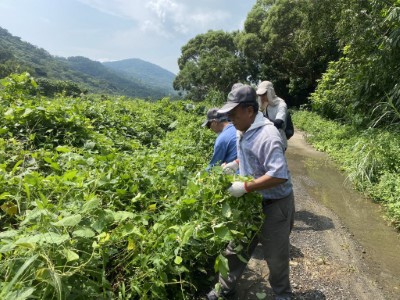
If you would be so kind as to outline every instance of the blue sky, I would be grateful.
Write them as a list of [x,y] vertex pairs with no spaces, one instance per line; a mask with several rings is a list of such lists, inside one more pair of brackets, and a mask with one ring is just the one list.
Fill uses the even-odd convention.
[[181,47],[198,34],[207,32],[209,29],[230,31],[242,29],[246,16],[257,0],[113,0],[0,0],[0,26],[6,29],[12,34],[19,37],[23,40],[46,50],[51,54],[64,57],[75,56],[84,56],[94,60],[105,61],[119,60],[130,58],[138,58],[151,62],[175,73],[178,72],[177,60],[181,53]]

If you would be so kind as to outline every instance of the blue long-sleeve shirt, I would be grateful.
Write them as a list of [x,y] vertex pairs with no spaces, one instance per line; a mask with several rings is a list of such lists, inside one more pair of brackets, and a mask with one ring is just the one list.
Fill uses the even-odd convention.
[[232,124],[228,124],[218,136],[215,142],[214,147],[214,151],[213,156],[207,168],[207,170],[216,165],[224,163],[228,163],[236,159],[237,157],[236,133],[235,127]]

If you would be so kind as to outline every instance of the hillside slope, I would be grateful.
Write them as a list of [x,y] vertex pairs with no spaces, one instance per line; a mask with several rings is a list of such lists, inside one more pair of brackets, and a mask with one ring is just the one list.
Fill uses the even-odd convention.
[[176,75],[173,73],[160,67],[160,66],[147,62],[137,58],[132,58],[118,61],[108,62],[104,62],[103,65],[111,69],[116,71],[121,74],[125,74],[131,79],[142,83],[147,85],[152,88],[157,89],[169,91],[172,95],[176,93],[173,88],[172,84],[174,79]]
[[80,72],[97,79],[108,84],[110,89],[116,94],[120,94],[135,97],[139,97],[162,98],[170,93],[166,89],[159,89],[153,88],[145,82],[141,82],[133,77],[128,76],[125,74],[112,69],[108,68],[101,63],[100,62],[91,60],[85,57],[78,56],[76,57],[70,57],[65,59],[71,69]]
[[[0,27],[0,78],[3,78],[12,73],[18,73],[27,71],[37,78],[45,78],[49,80],[62,80],[74,82],[90,92],[143,98],[156,99],[175,94],[172,88],[173,74],[166,70],[147,62],[141,61],[140,70],[135,71],[132,65],[127,72],[118,69],[109,67],[99,62],[83,57],[72,57],[66,58],[54,56],[50,54],[45,50],[22,40],[18,37],[11,35],[7,30]],[[140,74],[140,77],[135,78],[135,74]],[[149,74],[146,74],[146,70],[151,70]],[[146,64],[152,68],[145,68]],[[159,72],[154,72],[155,68]]]

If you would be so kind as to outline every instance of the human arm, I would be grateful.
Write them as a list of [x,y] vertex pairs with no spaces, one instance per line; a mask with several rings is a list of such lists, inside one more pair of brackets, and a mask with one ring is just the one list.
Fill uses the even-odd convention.
[[237,181],[233,182],[231,186],[228,190],[228,191],[232,196],[236,197],[240,197],[244,195],[245,193],[272,188],[278,185],[287,181],[287,179],[273,177],[266,174],[256,179],[254,179],[250,181],[243,182]]
[[285,102],[281,99],[278,104],[277,112],[275,118],[273,122],[276,128],[277,127],[279,129],[283,128],[286,121],[287,115],[287,106]]
[[246,188],[247,192],[251,192],[261,190],[272,188],[277,186],[287,181],[287,179],[279,178],[270,176],[266,174],[256,179],[251,180],[246,182]]
[[227,149],[226,145],[222,144],[224,143],[219,143],[219,141],[217,140],[214,146],[214,150],[212,159],[211,160],[207,169],[209,169],[214,166],[224,161],[226,155]]
[[279,119],[275,119],[273,122],[276,128],[279,129],[283,128],[284,122],[283,120]]

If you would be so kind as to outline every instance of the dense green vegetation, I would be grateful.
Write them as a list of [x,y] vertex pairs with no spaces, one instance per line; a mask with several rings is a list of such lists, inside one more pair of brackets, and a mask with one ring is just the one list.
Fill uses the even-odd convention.
[[174,87],[186,90],[193,99],[202,99],[207,97],[207,92],[219,91],[226,94],[234,83],[238,81],[255,84],[260,80],[269,80],[273,82],[278,94],[287,100],[290,105],[299,105],[305,103],[309,93],[315,89],[316,81],[326,69],[330,61],[339,57],[340,50],[337,37],[334,29],[338,15],[332,14],[332,10],[336,10],[337,1],[324,0],[320,1],[308,0],[304,1],[284,0],[277,1],[269,0],[258,0],[248,15],[244,25],[244,30],[233,32],[210,31],[195,37],[182,47],[182,54],[178,62],[180,70],[174,82]]
[[278,95],[284,98],[290,106],[299,106],[303,104],[311,104],[313,109],[326,117],[363,127],[400,124],[400,87],[398,81],[400,69],[400,2],[396,0],[373,0],[367,1],[349,0],[258,0],[246,18],[243,31],[228,32],[212,31],[196,36],[182,47],[182,53],[178,61],[180,70],[174,82],[174,87],[185,90],[192,99],[197,100],[208,99],[210,95],[220,94],[227,95],[233,83],[238,81],[255,84],[263,80],[269,80],[273,82]]
[[[209,174],[202,171],[209,160],[215,135],[200,127],[206,111],[205,103],[162,100],[154,103],[122,97],[88,95],[87,91],[129,95],[131,65],[113,65],[114,69],[125,72],[121,82],[103,65],[81,57],[66,59],[53,57],[43,50],[21,41],[0,28],[0,75],[2,87],[0,95],[0,299],[66,299],[192,299],[202,290],[209,287],[215,270],[226,273],[227,265],[221,253],[228,240],[235,240],[239,248],[250,239],[257,228],[244,221],[258,219],[257,205],[249,206],[247,201],[259,201],[256,195],[246,195],[245,201],[231,198],[225,191],[233,178],[222,175],[218,166]],[[208,99],[214,105],[222,102],[233,83],[239,81],[254,84],[259,80],[273,80],[278,94],[291,104],[308,108],[294,113],[295,126],[307,131],[307,138],[316,148],[327,152],[339,162],[357,188],[382,204],[395,227],[400,228],[400,132],[400,88],[398,80],[400,69],[400,0],[258,0],[245,21],[244,30],[234,32],[210,31],[195,37],[183,46],[179,64],[180,71],[174,83],[175,88],[186,91],[193,100]],[[38,78],[37,82],[26,73],[15,75],[14,71],[26,71]],[[53,98],[43,97],[61,93]]]
[[258,0],[248,15],[242,31],[229,32],[209,31],[193,38],[183,47],[179,63],[180,70],[174,82],[174,87],[186,90],[193,100],[207,99],[216,103],[228,93],[233,83],[240,81],[255,85],[261,80],[269,80],[273,82],[278,95],[285,99],[289,105],[307,109],[318,114],[298,113],[294,125],[307,131],[310,140],[317,148],[328,152],[342,163],[355,185],[386,207],[390,217],[397,228],[400,223],[399,161],[400,99],[400,0]]
[[234,42],[234,35],[220,31],[209,31],[208,33],[199,35],[192,39],[182,49],[182,54],[178,61],[180,71],[174,82],[174,88],[184,90],[189,92],[189,97],[196,100],[203,99],[209,91],[216,90],[225,95],[230,90],[231,86],[234,82],[246,80],[247,71],[241,67],[244,62],[241,57],[236,53],[238,52]]
[[155,103],[121,98],[97,98],[93,96],[46,98],[32,95],[37,86],[29,75],[21,74],[2,79],[4,89],[0,90],[0,234],[0,299],[9,299],[190,299],[210,288],[216,270],[226,274],[227,262],[221,253],[230,239],[235,240],[238,248],[250,240],[257,229],[258,205],[248,205],[248,201],[260,201],[257,195],[247,195],[245,199],[231,198],[226,190],[233,178],[223,174],[218,166],[209,175],[204,169],[210,157],[215,136],[200,126],[204,118],[206,107],[188,102],[163,100]]
[[399,83],[400,71],[400,1],[351,1],[349,9],[342,11],[342,19],[337,26],[338,32],[342,35],[341,42],[343,46],[343,53],[340,59],[330,64],[311,99],[313,109],[325,116],[365,128],[371,126],[398,126],[400,122],[400,87]]
[[[101,94],[123,95],[133,97],[157,99],[167,96],[177,96],[172,90],[172,82],[175,75],[170,72],[152,64],[140,60],[124,61],[118,63],[123,66],[127,64],[131,67],[140,69],[141,75],[133,73],[130,74],[124,73],[114,68],[110,68],[108,64],[103,64],[84,57],[73,57],[65,58],[52,56],[46,51],[21,40],[21,39],[10,34],[4,29],[0,27],[0,78],[5,77],[15,72],[22,72],[26,71],[45,82],[42,87],[45,94],[50,95],[54,91],[62,90],[74,84],[79,88],[80,92],[89,92]],[[158,78],[158,82],[143,81],[143,77],[148,73],[153,78]]]
[[329,120],[323,118],[315,113],[304,111],[298,111],[293,116],[294,121],[298,129],[306,130],[306,139],[318,150],[327,152],[341,167],[346,173],[350,181],[361,191],[383,205],[387,212],[389,221],[398,229],[400,228],[400,133],[398,130],[374,128],[370,128],[362,131],[351,125],[345,125]]

